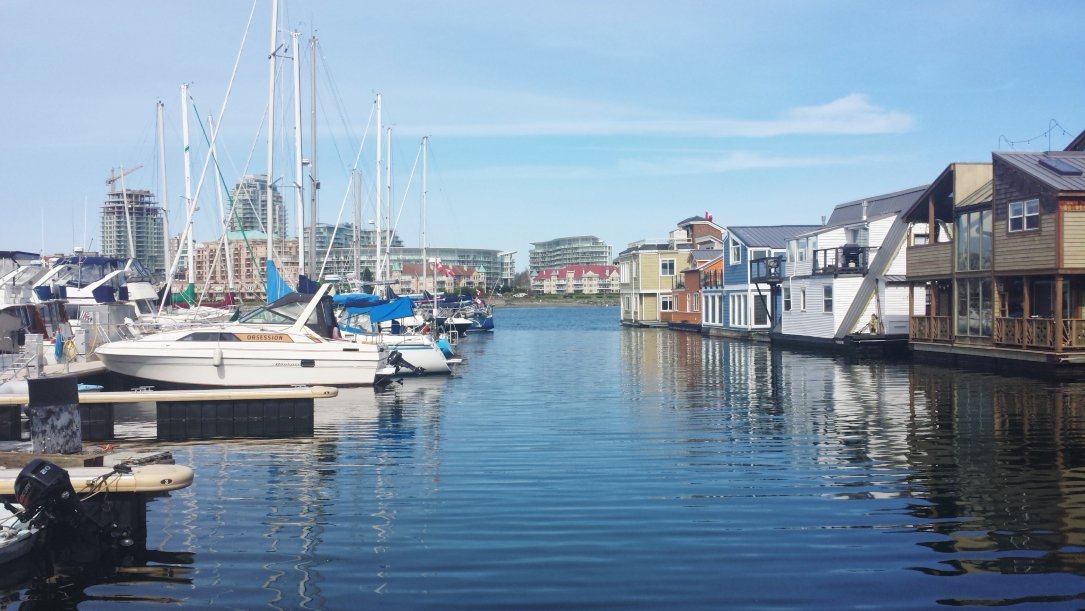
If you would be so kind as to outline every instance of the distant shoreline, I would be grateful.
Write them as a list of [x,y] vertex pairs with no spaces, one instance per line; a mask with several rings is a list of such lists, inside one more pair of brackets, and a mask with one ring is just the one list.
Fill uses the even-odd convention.
[[547,307],[616,307],[620,304],[617,299],[594,299],[572,298],[568,299],[562,298],[551,299],[545,298],[525,298],[509,299],[497,297],[488,298],[488,303],[495,308]]

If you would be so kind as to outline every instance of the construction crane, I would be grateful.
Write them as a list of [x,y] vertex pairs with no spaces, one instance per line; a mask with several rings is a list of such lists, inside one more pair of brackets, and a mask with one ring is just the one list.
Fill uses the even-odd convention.
[[[124,184],[122,179],[121,186],[122,196],[124,200],[122,204],[125,218],[125,222],[128,245],[128,257],[133,259],[136,255],[130,209],[131,204],[128,200],[128,196],[124,192]],[[115,168],[111,168],[111,174],[106,183],[110,188],[110,193],[116,193],[114,186],[115,182],[143,167],[143,164],[139,164],[125,171],[122,166],[120,174],[117,174]]]
[[122,169],[120,174],[116,174],[116,168],[111,168],[111,176],[106,180],[106,184],[112,189],[115,182],[143,167],[143,164],[137,164],[137,165],[127,170]]

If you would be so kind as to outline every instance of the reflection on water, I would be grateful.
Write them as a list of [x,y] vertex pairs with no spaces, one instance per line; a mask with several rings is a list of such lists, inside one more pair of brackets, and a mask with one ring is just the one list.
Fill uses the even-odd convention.
[[[495,333],[463,340],[464,363],[453,378],[408,378],[383,390],[348,389],[333,399],[318,401],[312,438],[198,442],[170,446],[179,462],[197,468],[194,486],[150,502],[147,546],[175,554],[74,583],[75,600],[116,600],[236,608],[509,607],[880,608],[916,609],[944,605],[1078,606],[1085,602],[1085,493],[1085,384],[1061,384],[916,365],[815,355],[673,331],[620,328],[613,308],[500,310]],[[24,605],[37,591],[23,578],[0,589]]]

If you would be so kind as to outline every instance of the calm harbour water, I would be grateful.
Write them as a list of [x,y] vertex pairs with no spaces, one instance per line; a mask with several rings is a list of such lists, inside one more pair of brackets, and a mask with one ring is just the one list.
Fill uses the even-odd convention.
[[[999,606],[1052,609],[1085,607],[1085,384],[1059,384],[964,371],[773,350],[764,344],[702,338],[697,334],[619,327],[617,308],[526,308],[498,310],[496,332],[466,339],[459,347],[466,361],[451,379],[409,379],[386,390],[352,389],[317,404],[314,438],[276,440],[224,440],[170,446],[178,462],[196,468],[195,485],[148,506],[148,547],[156,551],[137,565],[63,586],[63,595],[81,608],[177,605],[212,608],[596,608],[921,609],[942,606]],[[23,582],[0,591],[14,608],[39,594]]]

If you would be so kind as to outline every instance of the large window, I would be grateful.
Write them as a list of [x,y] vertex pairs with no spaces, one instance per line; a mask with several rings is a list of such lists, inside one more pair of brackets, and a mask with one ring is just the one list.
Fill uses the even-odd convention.
[[971,271],[991,269],[992,255],[992,214],[990,210],[981,210],[963,214],[957,217],[956,245],[957,265],[957,271]]
[[783,287],[782,293],[783,307],[783,311],[791,311],[792,307],[791,291],[791,287]]
[[957,280],[957,298],[956,321],[957,334],[962,336],[983,337],[990,337],[992,326],[991,280],[986,278],[966,278]]
[[1039,208],[1039,199],[1031,199],[1020,202],[1012,202],[1008,204],[1008,215],[1009,219],[1008,228],[1009,232],[1036,230],[1040,229]]
[[743,327],[747,326],[749,321],[747,303],[747,294],[735,294],[730,296],[730,326],[735,327]]
[[661,312],[669,312],[674,310],[673,295],[669,294],[660,295],[659,299],[660,309]]
[[675,276],[675,259],[660,259],[660,276]]
[[823,287],[823,311],[832,313],[833,309],[833,288],[830,284]]

